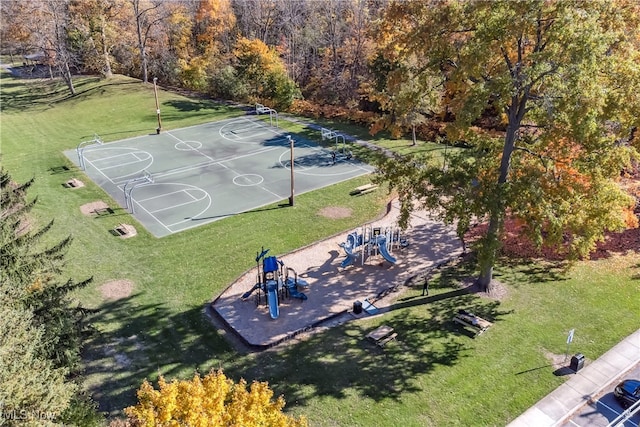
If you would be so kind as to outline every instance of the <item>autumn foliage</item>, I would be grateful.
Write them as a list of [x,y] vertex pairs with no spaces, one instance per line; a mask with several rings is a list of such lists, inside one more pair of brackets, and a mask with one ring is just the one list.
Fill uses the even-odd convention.
[[190,426],[194,427],[215,426],[263,426],[286,427],[308,426],[305,418],[295,419],[282,413],[285,403],[283,396],[273,399],[274,394],[266,382],[253,382],[248,388],[246,381],[242,379],[237,383],[226,377],[222,371],[212,371],[202,378],[197,372],[191,380],[175,380],[168,382],[161,376],[158,382],[159,389],[155,389],[152,384],[145,380],[137,392],[138,404],[124,410],[132,425],[137,427],[166,426]]

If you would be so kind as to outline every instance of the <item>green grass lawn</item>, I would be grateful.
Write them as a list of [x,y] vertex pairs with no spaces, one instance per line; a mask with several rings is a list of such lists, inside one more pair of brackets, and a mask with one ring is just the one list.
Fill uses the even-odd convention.
[[[55,218],[52,241],[72,233],[74,237],[65,274],[79,280],[92,275],[95,282],[76,296],[83,305],[98,309],[93,319],[100,333],[85,345],[87,388],[111,416],[134,402],[136,389],[144,378],[192,376],[194,370],[221,368],[233,378],[265,380],[287,400],[287,411],[308,417],[313,426],[378,426],[504,425],[565,380],[555,376],[548,355],[564,355],[567,331],[577,329],[571,350],[593,360],[637,328],[640,256],[629,254],[595,262],[581,262],[566,270],[543,264],[504,262],[496,267],[496,277],[503,283],[506,294],[498,301],[461,292],[458,282],[474,272],[465,262],[442,269],[432,281],[430,297],[420,298],[421,287],[402,293],[390,314],[356,321],[313,335],[305,341],[257,354],[237,354],[204,316],[204,306],[254,263],[255,252],[264,246],[279,255],[366,222],[379,214],[387,200],[383,190],[355,198],[348,195],[351,189],[368,181],[367,176],[296,197],[296,207],[270,206],[160,239],[154,238],[138,226],[139,236],[121,241],[107,232],[120,222],[137,223],[101,190],[70,164],[61,152],[98,133],[106,142],[155,131],[157,124],[152,86],[121,76],[108,81],[90,77],[77,78],[78,95],[70,98],[60,82],[16,80],[2,73],[0,132],[3,165],[18,182],[37,177],[30,197],[39,196],[34,215],[39,222]],[[160,90],[163,129],[172,129],[244,114],[241,110]],[[459,307],[467,308],[495,322],[485,334],[474,338],[450,320]],[[383,323],[394,326],[399,338],[382,350],[362,339],[367,332]],[[103,297],[100,288],[107,281],[124,279],[135,283],[131,296],[111,301]],[[104,199],[116,210],[114,215],[92,218],[80,214],[79,206]],[[334,221],[317,214],[325,206],[350,207],[354,215]],[[411,142],[380,137],[371,140],[387,148],[405,151]],[[281,121],[281,125],[290,132],[319,140],[319,136],[300,125]],[[61,185],[73,176],[88,183],[83,189],[69,190]],[[440,150],[438,146],[422,143],[412,149]],[[352,133],[364,139],[366,131],[353,129]],[[64,164],[70,171],[59,171]]]

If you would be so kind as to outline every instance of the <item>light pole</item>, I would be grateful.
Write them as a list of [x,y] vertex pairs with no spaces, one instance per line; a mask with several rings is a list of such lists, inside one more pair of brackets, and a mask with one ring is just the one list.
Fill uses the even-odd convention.
[[290,177],[291,191],[289,199],[289,204],[290,206],[294,206],[294,141],[289,134],[287,137],[289,139],[290,147]]
[[156,130],[158,135],[159,134],[160,134],[162,128],[161,121],[160,111],[158,99],[157,88],[157,77],[153,78],[154,89],[156,108],[157,116],[158,126]]

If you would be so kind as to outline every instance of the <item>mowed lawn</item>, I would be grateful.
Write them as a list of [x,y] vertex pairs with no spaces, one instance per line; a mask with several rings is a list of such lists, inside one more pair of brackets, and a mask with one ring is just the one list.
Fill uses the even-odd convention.
[[[420,298],[421,285],[402,293],[391,312],[383,316],[355,321],[312,335],[309,339],[261,353],[239,354],[212,325],[204,312],[205,305],[254,263],[255,254],[263,245],[279,255],[366,222],[379,215],[388,197],[384,189],[356,198],[348,192],[369,179],[364,177],[298,196],[295,207],[271,206],[160,239],[154,238],[137,225],[139,236],[122,240],[108,233],[118,222],[137,223],[68,161],[62,153],[98,133],[106,142],[154,132],[157,125],[152,86],[121,76],[108,81],[86,76],[76,80],[78,95],[70,97],[61,82],[16,80],[3,72],[2,81],[0,129],[2,164],[19,181],[37,178],[29,196],[39,198],[34,220],[41,222],[56,219],[51,241],[73,234],[66,275],[79,280],[93,275],[93,285],[77,294],[79,303],[98,310],[93,317],[98,333],[85,344],[87,388],[111,417],[135,402],[135,391],[144,378],[155,380],[161,374],[171,378],[184,378],[219,367],[232,377],[266,381],[287,400],[286,411],[307,417],[313,426],[378,426],[504,425],[565,380],[553,375],[552,356],[565,354],[567,331],[576,330],[571,352],[581,352],[591,361],[638,327],[640,307],[639,257],[635,253],[615,254],[604,260],[581,262],[565,270],[553,265],[503,260],[495,274],[506,290],[499,300],[461,292],[459,284],[475,272],[464,262],[441,269],[432,280],[430,297]],[[173,129],[245,114],[239,109],[160,90],[163,129]],[[460,307],[472,310],[495,322],[484,335],[474,338],[450,320]],[[381,350],[365,341],[364,334],[384,322],[397,330],[398,340]],[[89,217],[79,212],[82,204],[103,200],[115,210],[113,215]],[[104,284],[125,280],[134,285],[130,295],[115,299],[104,293]],[[354,213],[347,219],[330,219],[318,214],[326,206],[348,207]],[[405,151],[410,141],[390,140],[382,136],[372,142]],[[289,132],[312,136],[307,128],[280,120]],[[74,176],[88,185],[79,189],[66,189],[62,184]],[[329,123],[334,128],[350,129],[345,124]],[[438,148],[422,143],[415,149]],[[354,133],[366,137],[366,129]]]

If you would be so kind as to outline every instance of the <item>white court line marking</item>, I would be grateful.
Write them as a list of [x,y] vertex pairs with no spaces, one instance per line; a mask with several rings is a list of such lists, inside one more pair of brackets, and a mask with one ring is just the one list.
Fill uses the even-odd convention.
[[[199,187],[181,183],[157,183],[145,185],[143,186],[164,185],[162,184],[171,185],[186,186],[204,193],[204,197],[198,201],[209,199],[206,207],[196,214],[187,219],[170,224],[166,224],[154,215],[154,213],[175,208],[194,203],[197,201],[183,203],[181,204],[169,206],[158,210],[151,211],[144,207],[142,203],[134,198],[132,198],[132,201],[149,215],[154,220],[158,223],[171,234],[177,233],[170,228],[171,227],[187,222],[189,222],[206,212],[212,204],[212,197],[208,192]],[[164,194],[144,199],[145,200],[150,200],[164,196]],[[166,193],[169,194],[173,194],[182,191],[186,191],[189,189]],[[182,227],[178,232],[184,230]]]
[[[218,131],[219,135],[224,139],[234,142],[241,142],[240,139],[249,139],[258,138],[260,134],[264,133],[265,131],[271,133],[278,135],[283,135],[283,133],[272,128],[264,123],[260,120],[252,120],[245,117],[241,117],[234,120],[224,124]],[[233,134],[233,130],[228,131],[224,131],[224,128],[229,125],[230,125],[242,121],[251,123],[252,125],[249,129],[255,127],[262,128],[262,132],[256,132],[246,136],[240,136]],[[230,138],[229,135],[233,135],[234,139]]]
[[[182,141],[184,142],[179,142],[174,145],[174,148],[179,151],[191,151],[202,148],[203,144],[199,141]],[[181,145],[185,145],[189,148],[184,148],[178,147]]]
[[[294,163],[295,173],[308,176],[328,177],[345,175],[349,175],[358,170],[369,172],[371,171],[363,167],[361,167],[350,162],[347,163],[353,168],[342,172],[326,173],[323,172],[319,173],[315,173],[312,171],[323,170],[324,166],[301,166],[303,165],[295,166],[296,160],[294,158]],[[288,158],[283,160],[284,156],[289,154],[288,150],[281,154],[278,160],[281,166],[290,171],[290,161]],[[325,153],[324,149],[313,147],[315,146],[306,146],[317,152]]]
[[[264,177],[262,175],[256,174],[242,174],[233,178],[232,182],[236,185],[242,187],[248,187],[255,186],[260,184],[264,181]],[[255,182],[255,183],[251,182],[247,184],[242,183],[238,183],[235,178],[241,178],[239,177],[243,177],[246,179],[250,181],[250,177],[257,177],[259,178],[259,182]]]
[[104,173],[103,173],[101,169],[97,168],[92,162],[91,160],[85,158],[85,163],[87,163],[93,167],[96,171],[107,179],[111,184],[116,185],[116,183],[108,176]]
[[[191,150],[194,151],[205,157],[211,161],[215,161],[215,159],[203,153],[198,149],[193,148],[195,149]],[[183,144],[188,145],[187,142],[184,141],[174,135],[170,132],[166,132],[166,134],[167,134],[178,141]]]
[[132,202],[136,204],[139,208],[143,210],[154,220],[158,223],[164,228],[171,234],[175,233],[174,231],[169,228],[161,221],[150,212],[142,205],[139,203],[134,199],[132,199]]
[[[265,187],[260,186],[259,188],[260,188],[265,191],[279,198],[284,198],[284,196],[281,196],[273,192],[267,188]],[[253,210],[255,208],[253,208],[249,210]]]
[[[138,199],[141,203],[146,202],[157,199],[167,196],[180,193],[182,192],[186,192],[185,188],[180,190],[178,190],[146,198],[142,199]],[[186,184],[170,183],[166,183],[169,184],[175,184],[183,186]],[[194,197],[189,194],[195,200],[199,200],[194,198]],[[160,184],[155,184],[158,185],[162,185],[162,183]],[[204,193],[204,190],[200,190],[203,191]]]
[[164,173],[160,173],[154,174],[155,178],[168,176],[190,171],[201,168],[204,166],[218,165],[227,169],[230,169],[223,164],[229,162],[247,157],[253,156],[259,154],[278,149],[280,147],[269,147],[266,148],[250,152],[243,155],[221,159],[216,161],[208,162],[203,162],[198,164],[186,166],[181,168],[177,168]]
[[[122,153],[110,156],[101,156],[100,158],[96,159],[93,160],[95,161],[99,161],[116,159],[122,157],[129,156],[134,153],[128,152],[126,153]],[[107,147],[104,149],[114,149],[111,147]]]
[[[153,158],[154,157],[150,156],[145,159],[138,158],[138,160],[134,161],[120,163],[116,165],[112,166],[107,166],[100,169],[105,170],[113,169],[128,165],[140,163],[141,161],[145,161]],[[128,176],[131,174],[127,174],[125,175],[121,175],[124,176]],[[117,177],[113,179],[117,179],[120,177]],[[134,157],[136,157],[135,154]]]
[[[153,214],[166,211],[178,208],[192,204],[206,199],[209,198],[208,192],[205,197],[203,197],[200,199],[196,199],[191,196],[193,200],[181,203],[158,209],[149,212],[155,213]],[[186,190],[182,190],[182,192],[187,192]],[[172,227],[173,224],[168,225]]]
[[[178,225],[181,224],[193,221],[195,219],[207,211],[211,207],[212,203],[212,197],[208,194],[210,193],[204,192],[207,194],[208,202],[207,206],[198,213],[196,215],[192,215],[190,218],[174,223],[168,225],[168,227],[173,227]],[[181,228],[181,229],[177,231],[183,231],[185,228]],[[191,228],[192,227],[188,227],[186,228]]]
[[[112,185],[119,185],[116,183],[121,183],[122,178],[131,176],[135,174],[138,174],[146,169],[153,164],[154,157],[146,151],[131,147],[105,147],[100,150],[129,150],[131,151],[113,156],[107,156],[92,160],[85,158],[85,162],[92,166],[98,173],[106,178]],[[99,162],[105,159],[113,159],[124,156],[128,156],[136,151],[146,153],[150,156],[146,160],[150,160],[149,164],[142,168],[131,173],[114,177],[112,178],[102,171],[118,166],[102,168],[96,167],[96,162]],[[134,162],[126,164],[134,164],[140,162]]]

